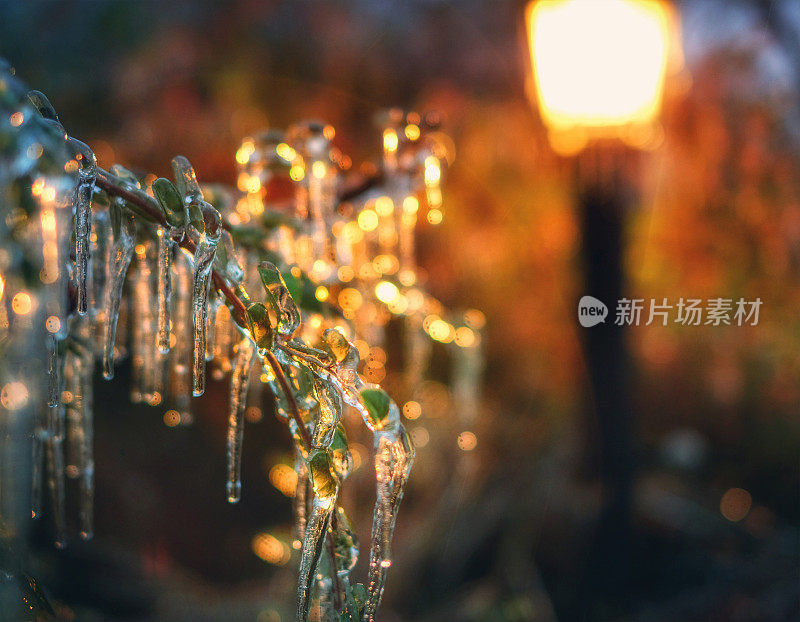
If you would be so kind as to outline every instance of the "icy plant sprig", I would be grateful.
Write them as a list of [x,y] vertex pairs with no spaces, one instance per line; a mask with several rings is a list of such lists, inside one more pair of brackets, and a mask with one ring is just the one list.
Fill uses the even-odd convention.
[[[230,235],[225,231],[218,211],[204,199],[191,164],[183,157],[175,158],[176,184],[162,178],[153,183],[154,198],[142,190],[140,182],[126,170],[115,166],[111,172],[99,168],[89,147],[67,137],[80,168],[74,202],[76,251],[77,314],[71,322],[75,335],[64,336],[68,344],[81,344],[80,365],[72,365],[67,374],[83,384],[74,386],[85,401],[79,403],[80,415],[71,419],[75,431],[67,437],[78,439],[82,488],[81,521],[84,538],[91,535],[92,472],[90,383],[84,382],[91,357],[89,326],[84,316],[91,298],[90,255],[91,208],[97,203],[108,205],[113,236],[106,273],[110,277],[105,296],[104,375],[112,378],[116,327],[123,286],[138,236],[159,235],[158,337],[151,346],[162,353],[168,347],[169,335],[162,334],[170,322],[167,314],[172,247],[178,247],[194,266],[193,311],[195,342],[193,361],[195,394],[201,394],[204,382],[208,293],[211,289],[224,300],[242,336],[234,374],[230,407],[228,497],[234,503],[240,495],[239,467],[242,439],[242,411],[253,354],[258,355],[278,404],[278,413],[286,418],[299,456],[300,481],[311,486],[310,507],[304,507],[297,607],[297,620],[306,620],[312,595],[317,589],[327,616],[348,620],[374,620],[391,560],[390,544],[398,508],[414,454],[396,405],[380,387],[363,383],[356,371],[359,361],[357,349],[336,328],[325,331],[319,343],[307,344],[298,335],[302,317],[279,270],[270,262],[261,262],[257,269],[264,288],[263,302],[253,301],[241,281],[242,276],[227,260],[221,270],[214,266],[220,239],[227,259],[235,256]],[[353,466],[341,417],[345,404],[358,411],[374,436],[377,497],[374,512],[367,587],[349,585],[349,573],[357,558],[357,542],[344,512],[337,504],[340,488]],[[45,121],[51,108],[44,95],[29,96]],[[53,349],[55,387],[61,383],[58,347]]]

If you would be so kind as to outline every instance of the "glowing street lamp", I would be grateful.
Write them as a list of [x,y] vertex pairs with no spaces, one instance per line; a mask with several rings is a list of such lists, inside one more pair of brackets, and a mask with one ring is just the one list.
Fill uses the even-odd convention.
[[[663,135],[659,120],[667,74],[683,65],[672,6],[658,0],[533,0],[526,9],[526,25],[532,70],[531,91],[554,151],[562,155],[579,155],[574,161],[580,210],[586,294],[596,297],[613,309],[624,294],[623,263],[624,215],[634,192],[624,176],[632,149],[655,148]],[[580,607],[593,607],[591,596],[628,588],[631,576],[629,559],[631,501],[635,468],[632,438],[632,417],[627,382],[627,357],[622,326],[616,326],[614,310],[606,322],[581,331],[593,397],[595,419],[586,427],[599,436],[600,474],[604,492],[603,507],[587,567]],[[585,617],[586,611],[575,611],[571,617]]]
[[592,138],[617,138],[634,147],[647,147],[658,133],[658,121],[667,73],[682,64],[680,46],[676,44],[676,21],[671,6],[659,0],[533,0],[526,9],[526,27],[532,67],[534,97],[554,150],[565,155],[579,152]]

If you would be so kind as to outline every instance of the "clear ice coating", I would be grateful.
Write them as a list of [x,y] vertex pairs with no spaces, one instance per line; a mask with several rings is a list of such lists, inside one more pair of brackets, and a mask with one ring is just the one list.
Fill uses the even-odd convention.
[[222,224],[219,212],[205,200],[194,170],[189,161],[184,156],[177,156],[171,160],[178,190],[187,208],[189,225],[187,232],[189,239],[195,244],[194,257],[194,278],[192,294],[193,342],[193,379],[192,392],[194,396],[203,395],[205,388],[208,316],[208,301],[213,265],[222,232]]
[[194,339],[193,370],[193,395],[198,396],[202,395],[205,389],[206,345],[208,318],[208,299],[211,282],[212,268],[217,246],[220,236],[221,225],[219,215],[214,208],[209,205],[203,211],[206,222],[205,230],[196,246],[194,257],[194,280],[192,292]]
[[113,240],[113,235],[108,210],[100,210],[94,213],[92,221],[91,252],[91,264],[92,282],[89,312],[93,327],[92,339],[94,348],[98,353],[102,353],[105,327],[107,320],[105,313],[105,305],[107,285],[107,274]]
[[315,419],[312,440],[314,448],[322,448],[330,445],[336,427],[341,417],[342,409],[342,401],[340,393],[330,380],[329,374],[314,374],[314,390],[319,405],[317,417]]
[[299,311],[296,306],[281,274],[274,264],[264,261],[259,264],[258,270],[263,286],[271,299],[278,317],[278,333],[288,338],[296,332],[300,325],[301,319]]
[[[377,613],[384,590],[387,572],[391,564],[391,543],[398,511],[413,460],[414,450],[403,426],[399,421],[392,421],[384,430],[375,432],[376,503],[374,509],[368,574],[368,594],[364,615],[364,621],[373,622]],[[396,406],[391,402],[391,406],[396,410]]]
[[[42,251],[53,241],[61,243],[49,262],[61,268],[42,271],[65,284],[71,275],[76,285],[77,317],[69,319],[67,304],[57,307],[61,330],[51,330],[47,408],[28,418],[34,428],[33,515],[40,513],[45,481],[56,517],[57,542],[64,544],[64,475],[77,481],[79,492],[81,536],[91,538],[94,476],[92,398],[93,347],[100,341],[105,377],[112,377],[117,326],[130,322],[135,337],[130,346],[135,395],[157,405],[168,369],[182,422],[190,421],[189,397],[204,393],[206,361],[216,357],[221,371],[233,370],[229,405],[227,493],[231,503],[240,499],[244,414],[247,401],[265,384],[275,391],[278,414],[287,420],[298,452],[295,502],[297,538],[293,546],[302,550],[296,616],[305,621],[316,588],[322,618],[341,620],[374,620],[391,562],[391,542],[398,509],[414,453],[400,420],[397,407],[379,386],[364,383],[358,373],[359,352],[344,336],[349,329],[321,331],[340,321],[330,317],[326,303],[301,326],[300,314],[278,269],[263,256],[291,266],[301,254],[312,262],[297,261],[311,281],[295,273],[306,303],[309,284],[327,282],[339,263],[339,280],[367,292],[372,304],[372,279],[395,274],[399,283],[409,289],[414,282],[414,236],[418,199],[426,191],[430,209],[438,208],[441,165],[431,152],[412,147],[412,160],[397,151],[399,121],[391,129],[395,141],[383,139],[386,157],[380,210],[374,199],[338,202],[337,188],[340,157],[331,147],[332,128],[308,124],[296,127],[293,137],[269,142],[272,164],[246,142],[241,153],[250,166],[246,197],[251,208],[263,201],[265,184],[277,160],[302,168],[296,201],[304,219],[305,238],[266,236],[245,250],[247,276],[238,263],[231,233],[223,229],[219,213],[205,199],[191,164],[183,157],[173,159],[176,183],[156,178],[151,189],[165,216],[157,219],[138,199],[127,202],[108,191],[110,206],[92,215],[94,186],[99,172],[101,186],[111,183],[146,201],[136,178],[122,168],[111,176],[99,170],[88,146],[70,141],[78,169],[73,202],[65,199],[50,231],[44,231],[50,215],[42,212]],[[353,468],[341,416],[346,403],[357,410],[374,436],[376,487],[367,585],[350,586],[350,572],[358,559],[358,543],[347,518],[337,504],[341,484]],[[463,355],[457,362],[454,398],[463,412],[476,410],[475,362]],[[430,355],[430,342],[418,321],[406,345],[407,359],[415,361],[406,379],[411,390],[421,378]],[[217,275],[240,294],[254,342],[240,336],[241,307],[231,305],[236,317],[210,292],[214,265]],[[379,216],[377,227],[357,247],[347,235],[334,234],[333,225],[359,225],[358,208]],[[382,333],[382,323],[344,314],[361,340]],[[239,211],[242,220],[230,220],[234,235],[250,240],[246,223],[264,210]],[[50,106],[34,97],[33,106],[65,137]],[[241,284],[246,278],[249,289],[265,286],[266,300],[252,303]],[[130,275],[132,296],[121,298],[134,251],[137,267]],[[75,265],[66,261],[69,233],[75,233]],[[394,267],[379,269],[370,254],[376,251]],[[288,220],[274,230],[283,235],[298,225]],[[270,352],[269,365],[261,369],[252,362]],[[388,304],[383,313],[411,317]],[[137,246],[135,224],[147,223]],[[118,352],[124,353],[125,330],[120,328]],[[158,248],[146,235],[156,224]],[[329,292],[317,289],[316,295],[323,304]],[[230,209],[230,200],[213,201]]]
[[75,152],[74,156],[79,164],[79,182],[76,190],[75,201],[75,240],[77,303],[77,311],[79,315],[84,315],[88,309],[88,282],[90,251],[90,237],[92,226],[92,199],[97,172],[97,160],[89,146],[71,137],[68,141],[70,146]]
[[332,467],[330,453],[325,450],[316,450],[309,454],[307,464],[314,494],[310,513],[308,517],[302,542],[300,567],[298,583],[298,592],[296,616],[299,622],[307,619],[315,582],[317,566],[321,555],[331,516],[335,506],[339,488],[339,480]]
[[111,256],[108,266],[107,289],[105,305],[106,325],[103,358],[103,375],[106,380],[114,377],[114,350],[120,306],[126,276],[134,251],[136,239],[136,230],[133,216],[125,209],[124,205],[117,204],[121,220],[118,233],[111,250]]
[[228,501],[235,504],[240,500],[241,490],[241,466],[244,424],[244,418],[251,367],[253,362],[255,349],[249,337],[245,337],[239,344],[236,360],[231,379],[231,387],[229,403],[229,419],[227,437],[227,466],[228,474],[227,489]]
[[170,351],[170,309],[172,290],[172,278],[171,271],[173,244],[169,231],[164,227],[159,227],[157,232],[158,240],[157,273],[158,314],[157,319],[157,348],[163,355]]

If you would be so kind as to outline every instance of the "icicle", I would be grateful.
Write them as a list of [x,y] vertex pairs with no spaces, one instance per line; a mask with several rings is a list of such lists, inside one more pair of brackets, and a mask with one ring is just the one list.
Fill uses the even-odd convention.
[[88,309],[88,281],[90,250],[90,236],[92,225],[92,199],[97,172],[97,160],[91,149],[83,143],[73,138],[69,138],[68,142],[75,151],[75,157],[79,162],[79,183],[77,187],[75,199],[75,231],[76,241],[75,246],[76,264],[77,310],[79,315],[84,315]]
[[[397,513],[414,456],[414,450],[401,422],[398,408],[384,390],[370,387],[362,389],[358,395],[360,411],[367,425],[374,433],[375,445],[376,501],[373,517],[372,535],[370,551],[368,596],[364,617],[367,622],[373,621],[381,600],[388,568],[391,564],[391,542]],[[329,344],[337,342],[336,336],[328,331],[325,339]],[[345,349],[331,347],[339,360]]]
[[59,361],[58,342],[55,337],[51,336],[47,338],[48,355],[48,407],[55,407],[60,403],[61,395],[60,387],[61,381],[59,367]]
[[93,419],[93,389],[92,385],[93,367],[93,359],[90,353],[83,353],[81,357],[82,389],[83,393],[81,425],[82,429],[81,462],[81,468],[79,505],[80,511],[79,517],[80,533],[81,538],[85,540],[93,538],[94,532],[94,463],[93,440],[94,436]]
[[121,221],[118,236],[113,245],[110,259],[106,301],[106,328],[103,359],[103,374],[105,379],[111,379],[114,375],[114,350],[119,313],[125,279],[135,246],[136,229],[133,217],[121,204],[117,208],[121,213]]
[[173,246],[172,240],[167,230],[163,227],[159,227],[157,232],[158,238],[158,270],[157,274],[158,284],[158,319],[157,348],[162,353],[167,353],[170,348],[170,308],[172,284],[171,279],[171,269]]
[[343,604],[344,611],[342,613],[344,620],[357,620],[358,606],[353,600],[349,582],[350,574],[358,561],[359,549],[359,543],[354,529],[343,508],[337,507],[331,522],[331,531],[333,546],[333,567],[337,573],[340,595],[333,599]]
[[42,421],[42,416],[37,413],[37,418],[32,439],[32,454],[31,459],[32,463],[31,502],[31,517],[37,519],[41,515],[42,501],[42,491],[44,459],[44,446],[47,438],[46,421]]
[[183,204],[187,209],[188,225],[185,232],[195,245],[194,258],[194,281],[192,289],[192,309],[194,342],[193,359],[193,383],[192,392],[194,396],[203,395],[205,387],[206,347],[208,317],[208,301],[213,265],[222,230],[221,217],[215,208],[205,201],[194,170],[189,161],[184,156],[177,156],[171,160],[178,192],[183,198]]
[[152,245],[148,242],[136,246],[137,268],[136,273],[132,279],[134,292],[133,300],[134,310],[134,321],[133,325],[134,337],[132,345],[132,361],[133,383],[131,398],[133,402],[144,401],[149,404],[153,398],[154,387],[153,386],[156,350],[154,346],[156,342],[156,320],[154,312],[153,293],[151,283],[151,272],[148,260],[148,252]]
[[330,454],[326,451],[314,451],[308,458],[308,466],[314,491],[311,513],[307,522],[302,545],[298,588],[297,611],[297,620],[302,622],[307,619],[317,567],[322,550],[330,519],[338,495],[339,483],[332,469]]
[[192,291],[194,337],[193,396],[201,396],[205,391],[206,340],[208,305],[208,298],[211,281],[212,266],[221,230],[220,216],[212,206],[205,204],[203,208],[203,215],[205,223],[205,230],[196,246],[194,257],[194,282]]
[[227,490],[229,503],[236,503],[240,500],[241,490],[241,460],[244,426],[244,415],[251,367],[253,362],[254,348],[249,337],[245,337],[239,344],[237,357],[231,380],[231,389],[229,405],[229,420],[227,438],[227,451],[228,473]]
[[92,282],[89,314],[93,323],[92,330],[93,347],[98,355],[102,353],[107,319],[104,308],[106,300],[107,281],[111,252],[113,245],[113,235],[109,220],[109,214],[107,210],[101,210],[93,214],[91,245],[91,262]]
[[187,257],[182,251],[176,254],[174,267],[176,279],[175,295],[172,297],[174,306],[173,313],[173,329],[176,345],[171,352],[173,375],[171,392],[175,400],[175,405],[181,417],[183,423],[190,418],[190,410],[191,383],[190,376],[191,370],[190,361],[192,354],[192,346],[189,323],[191,315],[191,268]]
[[293,542],[293,548],[300,549],[303,541],[307,521],[309,473],[302,455],[298,449],[295,465],[295,471],[297,474],[297,481],[293,505],[294,515],[294,523],[295,539]]
[[[62,394],[65,388],[66,378],[65,369],[66,357],[62,351],[64,342],[51,337],[48,341],[49,375],[48,402],[45,414],[44,428],[41,432],[39,443],[45,452],[39,464],[46,464],[45,470],[55,533],[55,545],[61,549],[66,543],[66,522],[63,445],[65,410],[62,400]],[[34,515],[40,514],[36,509],[39,499],[34,498]]]
[[45,444],[47,485],[49,493],[55,534],[55,544],[59,549],[66,545],[66,523],[64,465],[64,452],[63,448],[65,421],[65,409],[63,403],[53,407],[49,407],[47,414],[47,432]]
[[78,478],[79,488],[79,516],[80,534],[83,539],[91,539],[93,534],[94,476],[93,438],[93,393],[92,382],[94,362],[92,352],[86,347],[89,330],[88,323],[81,322],[76,329],[81,342],[75,341],[67,351],[67,361],[66,366],[69,371],[69,382],[67,389],[70,395],[67,416],[67,437],[69,464],[66,470],[69,476]]
[[208,305],[206,335],[205,362],[209,362],[214,359],[216,335],[216,318],[222,302],[219,296],[213,296]]
[[414,456],[414,450],[401,423],[397,422],[392,425],[393,430],[380,431],[375,434],[376,501],[373,516],[368,577],[368,596],[364,616],[365,622],[372,622],[375,618],[382,596],[388,569],[391,564],[391,545],[397,514]]

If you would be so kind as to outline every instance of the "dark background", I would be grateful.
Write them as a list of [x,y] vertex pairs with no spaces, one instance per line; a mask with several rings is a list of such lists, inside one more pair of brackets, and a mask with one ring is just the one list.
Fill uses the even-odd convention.
[[[609,493],[603,451],[574,304],[585,293],[580,212],[576,208],[571,162],[552,153],[537,114],[524,93],[528,67],[519,1],[343,2],[0,2],[0,51],[30,86],[47,92],[68,132],[92,145],[105,169],[116,161],[139,171],[168,175],[172,155],[189,156],[202,180],[235,183],[234,151],[247,133],[317,117],[337,127],[336,143],[358,163],[378,155],[379,135],[373,116],[387,106],[440,111],[457,153],[445,183],[445,222],[421,233],[420,257],[430,292],[452,308],[477,307],[487,315],[485,405],[476,429],[478,447],[470,454],[456,449],[457,415],[418,420],[432,440],[421,449],[401,513],[383,620],[789,620],[798,615],[798,460],[800,384],[800,10],[795,2],[680,2],[686,70],[668,86],[661,146],[636,158],[637,193],[620,232],[628,297],[762,298],[758,327],[636,327],[626,333],[631,420],[629,464],[633,476],[629,523],[616,530],[597,521]],[[250,541],[261,531],[289,536],[290,504],[266,479],[269,466],[289,456],[289,435],[269,411],[246,431],[243,502],[229,507],[224,498],[224,438],[227,380],[214,381],[196,407],[193,426],[166,427],[161,409],[129,404],[126,366],[111,384],[96,379],[97,537],[56,553],[46,521],[36,526],[32,569],[61,608],[76,619],[291,620],[297,556],[285,567],[269,566],[253,554]],[[366,545],[372,500],[369,466],[355,472],[346,504]]]

